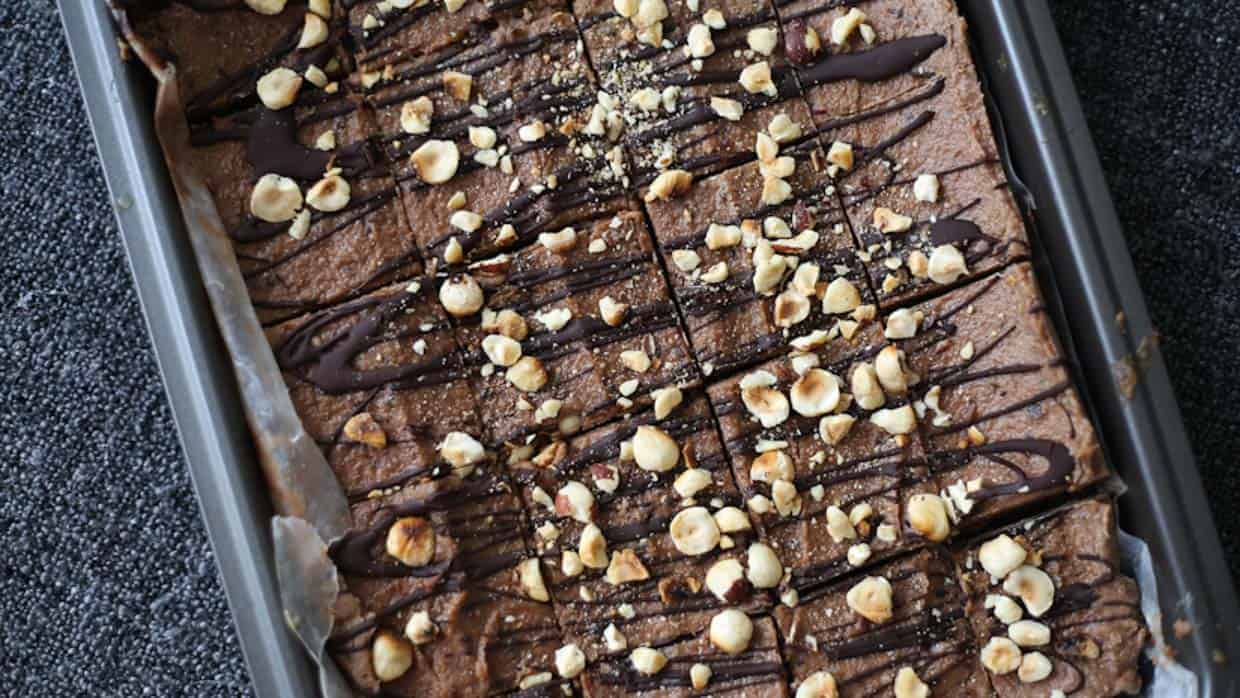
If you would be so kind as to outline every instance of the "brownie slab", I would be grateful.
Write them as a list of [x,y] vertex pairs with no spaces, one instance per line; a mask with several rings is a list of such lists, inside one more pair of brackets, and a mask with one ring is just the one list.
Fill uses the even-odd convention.
[[968,600],[968,613],[980,646],[994,642],[991,653],[982,656],[998,696],[1042,697],[1057,690],[1067,695],[1089,698],[1138,693],[1142,685],[1137,662],[1148,635],[1142,617],[1139,592],[1134,581],[1121,570],[1114,506],[1109,500],[1097,499],[1076,503],[980,537],[957,555]]
[[[770,589],[779,582],[779,571],[761,569],[757,588],[741,574],[770,559],[752,560],[750,548],[758,539],[735,485],[706,401],[702,395],[686,394],[682,403],[661,419],[652,411],[563,440],[540,441],[520,455],[527,457],[509,466],[529,511],[530,536],[542,560],[545,577],[567,640],[576,643],[592,663],[603,659],[626,658],[631,650],[643,645],[662,646],[686,636],[703,635],[716,615],[730,607],[756,612],[770,605]],[[729,583],[721,589],[711,584],[707,573],[718,565]]]
[[[585,227],[562,228],[557,237],[506,254],[503,261],[472,266],[469,278],[476,279],[484,297],[482,312],[457,321],[459,342],[468,353],[481,416],[493,443],[516,443],[537,432],[573,434],[649,406],[660,389],[693,387],[700,380],[641,215],[625,212]],[[508,346],[510,354],[489,347],[498,341]]]
[[[795,686],[833,684],[842,698],[896,694],[894,688],[899,682],[923,683],[934,696],[992,696],[990,686],[977,658],[977,652],[964,611],[964,596],[956,580],[952,558],[940,548],[932,548],[899,558],[806,595],[795,608],[779,607],[774,613],[783,641],[784,656]],[[812,692],[805,688],[809,695],[834,695]]]
[[897,341],[913,373],[921,379],[915,390],[925,415],[921,422],[932,470],[964,526],[975,526],[991,517],[1064,492],[1075,492],[1101,480],[1108,474],[1093,428],[1077,395],[1051,327],[1031,266],[1022,263],[887,319],[889,333],[895,323],[898,335],[916,324],[916,336]]
[[[959,14],[951,0],[911,3],[883,0],[843,6],[800,0],[778,5],[785,33],[801,60],[796,70],[825,147],[848,147],[836,176],[853,230],[870,261],[867,266],[881,305],[885,307],[924,295],[938,286],[981,275],[1029,255],[1023,223],[1007,186]],[[865,20],[842,40],[848,17],[859,11]],[[821,50],[815,53],[804,48],[806,31],[819,37]]]

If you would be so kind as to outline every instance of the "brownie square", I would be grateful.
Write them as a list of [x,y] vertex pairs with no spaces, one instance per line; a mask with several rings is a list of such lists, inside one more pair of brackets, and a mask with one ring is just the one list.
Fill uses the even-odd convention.
[[[873,368],[873,359],[883,344],[872,323],[862,344],[843,356],[836,347],[776,360],[709,387],[712,404],[718,416],[737,481],[753,515],[789,573],[784,586],[803,595],[855,569],[923,543],[925,538],[908,523],[908,501],[912,495],[935,491],[907,395],[884,395],[877,386],[879,406],[854,396],[855,373]],[[908,422],[902,427],[882,426],[877,412],[903,414]],[[942,541],[944,530],[931,534]]]
[[714,616],[730,606],[756,612],[770,605],[770,591],[778,582],[779,572],[758,578],[758,587],[736,574],[722,590],[712,588],[707,572],[724,562],[738,570],[752,566],[750,548],[758,539],[737,490],[705,397],[689,392],[682,403],[661,419],[652,411],[566,439],[534,442],[510,468],[528,508],[531,533],[567,641],[576,643],[591,662],[627,657],[629,651],[641,645],[662,646],[683,637],[704,634]]
[[1078,397],[1055,338],[1031,266],[1023,263],[888,318],[887,327],[917,325],[915,337],[897,340],[911,370],[921,378],[915,389],[924,413],[921,423],[932,470],[963,526],[977,526],[989,518],[1064,492],[1078,492],[1108,475],[1091,422]]
[[1103,498],[1073,504],[980,536],[957,555],[968,602],[968,614],[981,648],[994,641],[988,671],[998,696],[1042,697],[1056,691],[1088,698],[1139,693],[1142,684],[1137,660],[1148,637],[1140,606],[1140,596],[1135,582],[1122,571],[1117,539],[1114,504]]
[[[799,0],[779,6],[786,37],[804,37],[808,30],[820,37],[821,52],[798,50],[803,59],[797,70],[825,148],[838,143],[851,146],[851,164],[844,160],[836,175],[855,235],[869,259],[867,267],[883,308],[924,295],[938,286],[981,275],[1028,256],[1029,248],[1021,219],[1010,194],[991,131],[960,16],[950,0],[915,3],[881,0],[855,6],[838,6]],[[846,13],[862,11],[875,36],[868,42],[859,27],[841,44],[832,43],[832,28]],[[918,184],[923,176],[935,182]]]
[[537,570],[522,538],[524,518],[520,504],[502,478],[484,471],[464,479],[454,476],[422,482],[380,499],[369,499],[353,507],[355,529],[331,546],[331,555],[341,573],[346,590],[337,601],[337,629],[327,645],[351,681],[365,693],[399,696],[487,696],[554,680],[556,650],[562,646],[560,632]]
[[347,494],[354,500],[453,470],[440,454],[440,445],[453,432],[465,433],[477,440],[483,440],[473,395],[451,328],[434,295],[434,280],[425,277],[406,284],[387,287],[364,297],[282,323],[267,331],[294,405],[308,434],[319,444]]
[[898,681],[910,681],[909,671],[936,696],[988,696],[993,693],[977,658],[977,651],[964,610],[964,596],[956,579],[952,558],[939,547],[914,553],[843,579],[810,594],[803,594],[796,608],[778,607],[774,613],[783,641],[784,657],[795,685],[833,683],[842,698],[893,694]]
[[[680,330],[677,313],[656,260],[647,228],[640,214],[624,213],[571,232],[570,237],[548,245],[537,243],[508,255],[504,263],[475,267],[472,274],[486,294],[482,314],[459,321],[458,340],[470,354],[480,414],[494,444],[515,443],[537,432],[573,434],[650,405],[659,389],[695,386],[699,380],[689,347]],[[484,354],[487,338],[506,332],[519,342],[521,361]],[[522,384],[515,373],[536,366],[537,381]],[[519,331],[506,326],[514,322]]]
[[[701,177],[753,159],[754,141],[778,115],[788,143],[812,137],[813,124],[785,57],[774,11],[762,0],[670,0],[666,5],[667,18],[657,23],[662,40],[652,44],[652,37],[640,29],[641,16],[627,18],[616,13],[612,0],[576,0],[573,10],[580,21],[587,49],[602,78],[600,86],[614,101],[616,111],[623,115],[623,142],[634,164],[634,182],[648,183],[661,169],[686,169]],[[759,88],[748,82],[746,70],[753,66],[750,72],[766,70],[770,78]]]
[[[821,151],[810,141],[780,152],[796,164],[783,193],[772,197],[761,163],[749,163],[698,181],[681,197],[650,201],[646,204],[691,341],[705,373],[721,378],[784,352],[792,339],[829,327],[837,320],[851,321],[873,316],[874,303],[828,178],[822,171]],[[837,307],[823,303],[831,283],[847,283],[852,301]]]

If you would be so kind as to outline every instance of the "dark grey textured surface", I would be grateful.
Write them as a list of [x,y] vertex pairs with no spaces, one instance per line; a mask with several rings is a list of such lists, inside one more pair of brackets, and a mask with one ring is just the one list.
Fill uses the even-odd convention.
[[[247,694],[245,674],[144,329],[51,0],[1,3],[0,140],[0,412],[0,616],[0,695],[226,696]],[[1233,397],[1240,389],[1240,147],[1235,108],[1240,102],[1240,7],[1227,0],[1196,2],[1133,2],[1129,0],[1055,0],[1055,10],[1154,317],[1166,337],[1164,346],[1234,572],[1240,572],[1240,518],[1234,515],[1240,476],[1233,466],[1240,447],[1240,414]]]

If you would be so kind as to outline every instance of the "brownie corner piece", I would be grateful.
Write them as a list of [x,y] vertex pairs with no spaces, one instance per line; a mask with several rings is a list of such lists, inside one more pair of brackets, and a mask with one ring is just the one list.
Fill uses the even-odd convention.
[[805,57],[797,69],[824,145],[835,157],[837,183],[881,306],[888,307],[914,300],[961,279],[975,278],[1029,256],[1030,250],[1023,221],[1011,194],[991,129],[961,18],[953,2],[906,3],[900,0],[874,0],[857,6],[797,0],[779,6],[786,36],[801,42],[807,32],[819,38],[821,50],[799,52]]
[[801,596],[795,607],[778,607],[774,613],[783,641],[784,655],[795,686],[809,695],[837,695],[830,692],[813,692],[810,687],[833,686],[843,698],[892,694],[896,685],[914,688],[923,685],[935,696],[990,696],[992,691],[977,658],[977,650],[965,616],[963,596],[950,555],[941,547],[931,547],[883,563]]
[[1078,502],[980,536],[957,553],[970,620],[982,649],[982,661],[999,696],[1034,697],[1060,691],[1066,695],[1096,698],[1139,692],[1142,683],[1137,660],[1149,635],[1144,622],[1136,583],[1122,571],[1117,539],[1115,507],[1111,500],[1098,498]]
[[1104,479],[1109,472],[1088,414],[1072,382],[1066,360],[1059,347],[1031,266],[1021,263],[921,304],[888,315],[888,328],[906,326],[898,343],[912,371],[921,378],[916,390],[925,412],[922,424],[930,466],[943,490],[950,492],[966,527],[976,527],[990,518],[1066,492],[1078,492]]

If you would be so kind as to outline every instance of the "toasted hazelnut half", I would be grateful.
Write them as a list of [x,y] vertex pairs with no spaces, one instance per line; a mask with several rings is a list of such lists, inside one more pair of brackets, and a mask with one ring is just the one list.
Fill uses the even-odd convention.
[[738,101],[722,97],[712,97],[710,101],[711,108],[718,116],[729,121],[739,121],[742,117],[744,112],[742,104]]
[[506,370],[507,381],[523,392],[531,393],[539,390],[547,383],[548,375],[540,360],[535,357],[524,356]]
[[434,111],[433,101],[425,95],[406,102],[402,106],[400,118],[401,129],[406,133],[413,134],[429,133]]
[[532,600],[540,602],[546,602],[550,600],[550,596],[543,579],[539,558],[530,558],[521,562],[518,568],[519,580],[523,593]]
[[1022,647],[1040,647],[1050,644],[1051,634],[1050,628],[1041,622],[1030,620],[1020,620],[1008,626],[1008,637]]
[[787,328],[791,327],[803,321],[809,316],[811,305],[809,298],[798,290],[788,288],[776,297],[774,310],[776,326]]
[[708,488],[712,483],[711,472],[700,468],[688,468],[678,475],[673,484],[673,488],[680,497],[687,499],[693,497],[700,492]]
[[702,690],[708,685],[713,673],[708,665],[700,663],[694,663],[690,669],[690,679],[692,687],[696,690]]
[[995,675],[1004,675],[1017,670],[1022,663],[1022,654],[1020,649],[1011,639],[1000,637],[992,637],[981,650],[981,662],[986,669]]
[[720,543],[720,532],[714,518],[705,507],[691,507],[678,513],[672,520],[669,526],[669,533],[674,546],[683,554],[693,556],[701,555],[711,551]]
[[465,317],[477,312],[481,308],[484,301],[484,295],[481,287],[473,277],[467,274],[456,274],[447,279],[441,286],[438,294],[440,302],[447,312],[456,317]]
[[652,472],[667,472],[675,467],[680,457],[680,451],[675,441],[664,431],[656,426],[643,425],[638,427],[633,438],[633,456],[639,468]]
[[838,543],[857,538],[856,528],[847,514],[837,506],[832,505],[827,508],[826,514],[827,522],[827,531],[834,542]]
[[846,595],[846,601],[849,607],[859,615],[874,623],[884,623],[892,617],[892,589],[888,580],[881,576],[875,577],[867,577],[850,588]]
[[385,628],[378,631],[372,646],[372,663],[375,675],[381,682],[393,681],[404,675],[412,667],[413,657],[413,649],[409,642],[400,637],[396,633]]
[[879,352],[874,361],[875,372],[882,388],[889,396],[903,396],[908,390],[908,381],[904,355],[896,346],[888,345]]
[[712,617],[708,633],[710,642],[718,649],[728,654],[735,655],[745,651],[749,647],[753,634],[753,623],[747,614],[737,609],[726,609]]
[[851,170],[854,164],[854,151],[852,145],[848,143],[839,141],[835,141],[828,150],[827,157],[827,161],[845,170]]
[[635,582],[644,581],[650,578],[650,574],[644,564],[632,549],[623,549],[612,554],[606,573],[606,581],[614,586]]
[[257,93],[264,106],[272,110],[281,110],[293,104],[303,83],[303,77],[293,70],[283,67],[278,67],[263,75],[257,82]]
[[1025,563],[1027,555],[1026,549],[1012,538],[1006,535],[1001,535],[984,543],[980,548],[978,554],[979,561],[988,574],[997,579],[1002,579]]
[[910,404],[895,408],[885,408],[875,411],[870,417],[871,422],[891,435],[906,435],[912,433],[916,428],[917,421],[915,412]]
[[726,506],[713,513],[721,533],[727,534],[745,531],[752,530],[752,524],[747,514],[736,506]]
[[346,439],[356,443],[360,443],[375,449],[381,449],[386,446],[387,440],[385,432],[371,414],[367,412],[361,412],[348,419],[343,428],[343,434]]
[[415,646],[427,644],[432,641],[438,630],[437,626],[431,619],[427,611],[417,611],[410,616],[404,631],[405,635]]
[[1006,625],[1010,625],[1020,620],[1023,615],[1022,607],[1009,597],[1001,594],[989,594],[985,600],[985,607],[992,610],[995,618]]
[[614,623],[609,623],[603,632],[603,636],[605,644],[609,652],[618,652],[627,649],[627,639],[615,625]]
[[272,16],[280,14],[285,8],[288,0],[245,0],[245,4],[253,11],[259,14]]
[[306,13],[303,22],[303,28],[298,44],[298,49],[307,49],[320,45],[327,40],[329,33],[328,27],[322,18],[313,13]]
[[751,462],[749,474],[751,480],[756,482],[773,483],[780,480],[789,481],[795,479],[795,469],[791,458],[781,449],[764,452]]
[[823,312],[830,314],[839,314],[851,312],[861,305],[861,296],[855,285],[848,278],[840,277],[829,282],[823,298]]
[[741,72],[737,82],[750,94],[763,93],[774,97],[777,93],[777,88],[772,79],[771,67],[767,61],[761,61],[745,67]]
[[873,220],[875,228],[884,233],[893,233],[906,232],[912,227],[913,219],[907,216],[899,214],[889,208],[883,207],[877,207],[873,214]]
[[693,179],[692,174],[684,170],[674,169],[661,172],[651,184],[646,197],[646,201],[651,202],[658,200],[667,200],[687,193],[691,187]]
[[595,509],[595,498],[588,488],[582,483],[575,481],[568,481],[559,489],[555,498],[555,510],[558,515],[571,518],[576,521],[587,524],[592,522]]
[[461,101],[468,101],[470,97],[473,83],[473,77],[468,74],[450,70],[444,72],[442,76],[442,81],[447,93],[455,99]]
[[819,425],[819,436],[827,443],[831,445],[837,445],[845,438],[857,419],[849,414],[827,415],[821,419]]
[[952,244],[937,246],[932,250],[929,261],[928,270],[929,279],[940,284],[950,284],[968,272],[966,260],[959,250]]
[[742,238],[742,231],[740,227],[735,225],[722,225],[715,223],[711,223],[708,227],[706,235],[706,243],[709,250],[717,250],[732,247],[740,243]]
[[1030,615],[1038,619],[1053,606],[1055,591],[1053,581],[1044,571],[1030,565],[1022,565],[1007,575],[1003,585],[1004,591],[1021,599]]
[[604,296],[599,302],[600,315],[606,324],[612,327],[616,327],[622,324],[629,309],[629,305],[615,300],[610,296]]
[[802,501],[794,483],[784,480],[778,480],[771,485],[771,498],[780,516],[794,516],[800,513],[802,506]]
[[257,181],[250,197],[250,211],[256,218],[271,223],[279,223],[294,220],[303,204],[303,198],[300,188],[294,180],[275,174],[265,174]]
[[739,603],[749,598],[752,591],[751,583],[746,580],[744,570],[740,562],[734,559],[729,558],[715,562],[707,571],[705,579],[705,584],[708,590],[720,600],[727,603]]
[[775,588],[783,578],[784,570],[783,566],[775,552],[771,547],[763,543],[752,543],[747,551],[747,579],[755,588],[764,589]]
[[839,698],[837,685],[833,675],[825,671],[819,671],[812,674],[801,683],[796,692],[795,698]]
[[579,542],[578,553],[583,564],[587,567],[594,569],[603,569],[608,567],[610,560],[607,550],[607,543],[601,530],[596,524],[589,524],[582,531]]
[[385,549],[388,554],[410,567],[420,567],[428,564],[433,560],[436,546],[436,535],[432,526],[428,520],[421,517],[411,516],[397,519],[389,529],[386,539]]
[[448,181],[456,174],[459,163],[459,150],[454,142],[432,139],[425,142],[415,150],[409,160],[422,180],[430,184],[440,184]]
[[449,433],[438,446],[439,456],[458,470],[475,464],[483,460],[486,456],[485,449],[479,441],[467,433],[454,431]]
[[654,401],[654,415],[657,420],[661,420],[670,415],[672,411],[682,403],[683,399],[682,391],[677,386],[671,386],[657,390],[653,393]]
[[482,342],[483,351],[491,362],[502,367],[509,367],[522,357],[522,348],[519,342],[501,334],[491,334],[484,338]]
[[750,414],[756,417],[764,428],[770,428],[783,423],[788,417],[790,413],[790,405],[787,398],[777,388],[765,386],[755,386],[748,388],[743,388],[741,392],[742,400]]
[[828,414],[838,406],[840,398],[839,379],[828,371],[816,368],[807,371],[794,383],[790,391],[792,409],[802,416],[815,417]]
[[886,398],[879,383],[875,369],[871,364],[863,362],[856,365],[851,375],[850,386],[853,397],[859,407],[866,410],[875,410],[881,407],[885,402]]
[[889,339],[907,339],[916,336],[918,322],[913,311],[906,308],[894,310],[888,317],[884,334]]
[[934,542],[942,542],[951,534],[951,528],[945,504],[940,496],[932,493],[920,493],[912,496],[907,506],[908,525],[916,532],[923,537]]
[[307,191],[305,200],[307,205],[319,211],[328,212],[335,212],[344,209],[349,203],[351,192],[348,182],[338,175],[330,175],[318,181]]
[[631,652],[630,659],[632,665],[636,671],[644,675],[655,675],[661,672],[668,662],[667,658],[661,651],[647,647],[638,647]]
[[1042,653],[1034,651],[1023,655],[1018,671],[1018,678],[1023,683],[1037,683],[1049,677],[1053,671],[1052,661]]

